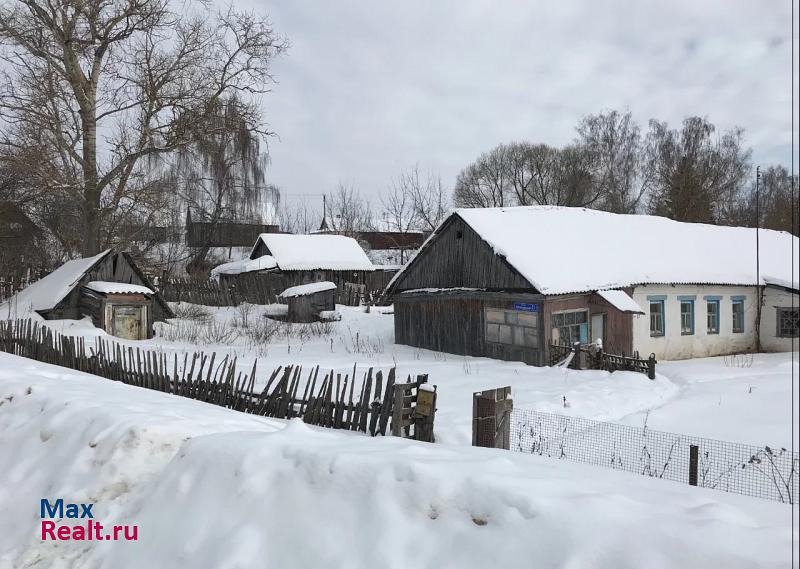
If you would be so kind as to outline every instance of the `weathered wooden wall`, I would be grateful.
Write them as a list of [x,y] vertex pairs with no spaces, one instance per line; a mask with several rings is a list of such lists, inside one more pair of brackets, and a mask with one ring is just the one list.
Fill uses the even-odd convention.
[[[632,354],[632,315],[628,313],[623,313],[595,293],[580,294],[553,296],[548,296],[543,305],[543,313],[545,338],[545,345],[549,346],[553,342],[552,331],[552,316],[554,312],[576,310],[588,310],[587,322],[590,326],[592,314],[606,314],[606,324],[604,350],[609,353],[618,354]],[[630,293],[629,288],[626,292]]]
[[[417,256],[394,284],[391,292],[424,288],[454,288],[461,287],[494,290],[525,291],[536,292],[533,287],[483,240],[459,216],[451,216],[450,220]],[[531,254],[535,256],[535,246],[531,243]]]
[[280,228],[276,225],[252,224],[222,221],[216,223],[197,221],[189,221],[186,226],[186,242],[188,247],[244,247],[251,246],[261,233],[278,233]]
[[330,290],[322,291],[312,294],[287,298],[286,303],[288,306],[288,321],[293,322],[309,322],[318,321],[320,311],[335,310],[335,297],[336,291],[332,289]]
[[[89,271],[63,300],[52,310],[47,313],[46,317],[52,319],[77,319],[81,317],[82,288],[91,281],[104,281],[145,286],[155,291],[152,284],[134,265],[129,255],[112,251],[102,259]],[[151,328],[154,321],[161,321],[174,316],[164,300],[157,295],[153,303],[152,310],[148,311]]]
[[539,345],[535,348],[490,342],[485,340],[484,308],[499,308],[513,311],[515,302],[532,302],[531,295],[521,295],[515,298],[513,294],[503,298],[481,297],[477,295],[397,295],[394,300],[395,343],[461,355],[482,356],[511,361],[521,361],[534,365],[543,365],[543,342],[541,317],[539,321]]

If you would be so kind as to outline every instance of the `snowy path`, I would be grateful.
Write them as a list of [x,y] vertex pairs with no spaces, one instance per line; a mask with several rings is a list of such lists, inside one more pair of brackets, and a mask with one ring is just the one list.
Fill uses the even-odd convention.
[[[580,567],[615,568],[724,566],[728,568],[785,565],[791,544],[790,509],[784,505],[516,453],[379,438],[306,427],[302,423],[262,419],[2,354],[0,358],[0,568],[21,567],[161,568],[342,567]],[[38,534],[38,503],[42,497],[94,502],[98,520],[139,525],[139,542],[40,542]]]

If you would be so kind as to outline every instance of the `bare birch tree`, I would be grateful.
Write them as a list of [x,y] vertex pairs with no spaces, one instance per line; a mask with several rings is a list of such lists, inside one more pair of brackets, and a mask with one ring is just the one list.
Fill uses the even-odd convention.
[[0,140],[8,148],[26,147],[32,127],[41,128],[41,135],[33,140],[47,149],[38,167],[66,197],[80,208],[83,255],[95,254],[101,247],[103,226],[123,202],[149,182],[141,171],[143,160],[174,151],[220,128],[217,122],[205,120],[221,98],[235,94],[239,97],[242,115],[252,115],[251,129],[267,134],[256,113],[253,96],[269,91],[271,60],[287,48],[286,40],[276,35],[266,19],[233,11],[214,14],[205,2],[174,4],[167,0],[0,0],[0,59],[3,63],[0,93],[0,117],[8,126]]

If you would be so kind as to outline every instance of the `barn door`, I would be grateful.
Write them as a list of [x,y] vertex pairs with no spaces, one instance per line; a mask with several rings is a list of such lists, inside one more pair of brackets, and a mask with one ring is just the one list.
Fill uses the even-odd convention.
[[141,334],[143,327],[143,311],[141,306],[114,306],[112,317],[113,320],[112,325],[113,335],[124,339],[133,340],[138,340],[142,338]]

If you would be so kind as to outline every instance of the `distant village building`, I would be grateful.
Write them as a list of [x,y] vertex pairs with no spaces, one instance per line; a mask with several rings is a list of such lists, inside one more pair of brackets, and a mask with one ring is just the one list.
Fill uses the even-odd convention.
[[629,355],[637,351],[643,358],[652,353],[660,360],[711,356],[754,350],[759,342],[764,351],[798,350],[798,262],[791,262],[798,250],[798,239],[788,233],[760,230],[759,272],[756,276],[756,230],[683,223],[652,216],[620,215],[578,208],[538,206],[458,210],[444,221],[413,260],[397,274],[386,290],[394,302],[395,342],[445,352],[527,362],[538,366],[548,362],[549,345],[602,342],[606,352]]
[[139,340],[153,337],[153,323],[174,317],[173,312],[127,253],[110,249],[93,257],[69,261],[48,275],[19,292],[0,306],[0,318],[23,318],[34,312],[46,320],[91,318],[94,325],[110,334],[124,339]]
[[415,230],[400,231],[390,223],[383,219],[374,219],[371,224],[374,229],[350,232],[346,232],[336,229],[337,224],[325,214],[319,229],[314,233],[321,234],[345,234],[356,239],[375,265],[390,265],[398,268],[408,262],[423,243],[429,233]]
[[40,243],[43,238],[43,234],[29,217],[16,204],[6,201],[0,201],[0,276],[10,276],[22,267],[33,267],[40,266],[44,261]]
[[255,240],[263,233],[276,233],[280,231],[278,224],[260,224],[229,220],[221,220],[213,221],[201,219],[196,221],[192,219],[191,210],[187,209],[186,224],[186,243],[188,247],[193,248],[209,247],[214,248],[243,247],[250,247]]
[[375,268],[357,242],[353,238],[337,235],[326,235],[262,234],[257,239],[248,259],[223,264],[212,269],[212,276],[227,285],[254,286],[260,281],[278,294],[288,288],[309,283],[329,281],[341,289],[348,287],[365,287]]

